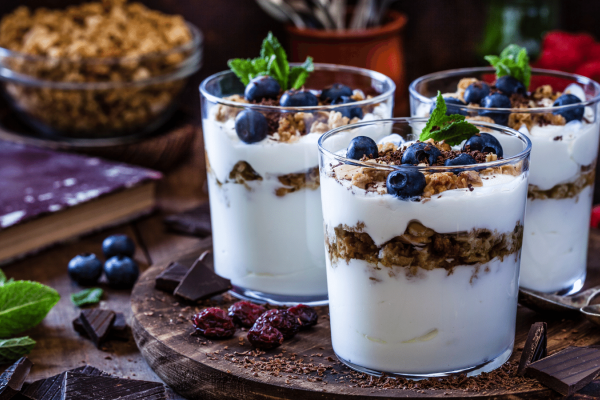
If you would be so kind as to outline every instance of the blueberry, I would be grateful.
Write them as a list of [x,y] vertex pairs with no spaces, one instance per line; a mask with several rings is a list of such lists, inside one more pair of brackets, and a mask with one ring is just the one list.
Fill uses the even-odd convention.
[[[584,109],[583,105],[578,107],[575,107],[564,110],[554,111],[553,114],[558,115],[562,115],[565,119],[567,123],[573,120],[582,120],[584,113]],[[564,94],[557,98],[553,105],[554,107],[558,106],[562,106],[574,104],[581,103],[581,99],[573,94]]]
[[241,141],[248,144],[259,142],[266,138],[268,133],[268,125],[266,117],[259,112],[247,109],[238,114],[235,120],[235,129],[237,134]]
[[120,288],[131,288],[136,281],[139,275],[139,269],[137,263],[129,257],[120,255],[109,258],[104,265],[104,271],[111,287]]
[[490,94],[490,89],[489,85],[484,82],[479,81],[470,85],[466,88],[463,96],[466,103],[474,103],[479,104],[483,98]]
[[[451,106],[453,105],[457,105],[466,106],[466,103],[465,103],[459,99],[452,97],[444,97],[447,109],[446,114],[447,115],[457,114],[466,116],[467,115],[467,111]],[[431,106],[430,111],[430,113],[432,113],[436,106],[436,102]]]
[[102,250],[104,255],[107,259],[114,256],[119,255],[123,255],[127,256],[132,257],[135,251],[135,243],[127,235],[121,234],[116,234],[108,237],[103,241],[102,246]]
[[453,159],[448,159],[446,160],[444,165],[447,166],[452,166],[469,165],[476,164],[476,162],[474,158],[470,155],[466,153],[462,153]]
[[318,106],[318,100],[316,96],[307,90],[296,90],[293,89],[286,91],[280,99],[280,105],[284,107],[299,107]]
[[[506,96],[500,93],[493,93],[483,98],[481,102],[481,107],[490,108],[511,108],[512,106],[510,99]],[[488,117],[492,119],[496,123],[502,125],[507,125],[510,112],[499,112],[484,110],[479,112],[479,115]]]
[[276,99],[279,94],[281,90],[279,83],[273,78],[269,76],[262,76],[252,79],[245,89],[245,98],[249,101],[259,101],[264,98],[271,99]]
[[71,279],[81,285],[91,285],[96,284],[102,273],[102,263],[95,254],[87,253],[78,255],[69,261],[68,268],[68,273]]
[[479,134],[471,136],[465,143],[463,147],[463,151],[466,151],[466,146],[470,146],[470,151],[474,151],[477,150],[481,152],[494,153],[499,157],[503,157],[503,149],[501,145],[497,139],[492,135],[484,132],[480,132]]
[[426,161],[430,166],[436,165],[438,157],[442,156],[442,155],[439,149],[430,143],[418,142],[410,145],[403,154],[401,160],[402,164],[416,165]]
[[338,83],[332,85],[325,88],[322,92],[320,97],[324,100],[329,100],[333,101],[343,96],[347,96],[348,97],[352,96],[353,92],[351,88],[345,85]]
[[[362,119],[364,115],[362,109],[359,107],[345,107],[336,111],[341,112],[342,116],[346,117],[350,119],[356,117]],[[331,104],[348,104],[356,101],[350,97],[346,96],[342,96],[333,100]]]
[[497,79],[495,85],[498,90],[504,94],[508,96],[515,94],[526,95],[526,89],[523,83],[511,76],[506,75]]
[[378,158],[378,149],[377,145],[374,140],[368,137],[362,136],[356,136],[350,143],[347,149],[346,157],[355,160],[359,160],[365,155],[368,157]]
[[386,180],[386,186],[388,193],[402,200],[409,200],[414,197],[422,195],[424,189],[426,185],[426,180],[424,175],[418,171],[413,171],[407,168],[405,168],[390,173]]

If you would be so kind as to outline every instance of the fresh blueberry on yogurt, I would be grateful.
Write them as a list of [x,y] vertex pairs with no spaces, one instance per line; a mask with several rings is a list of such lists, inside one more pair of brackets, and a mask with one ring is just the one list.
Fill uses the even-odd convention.
[[280,105],[284,107],[299,107],[318,106],[318,99],[314,94],[307,90],[298,90],[290,89],[283,94],[280,100]]
[[[553,114],[558,115],[562,115],[565,119],[567,123],[574,120],[582,120],[584,113],[584,109],[583,105],[578,107],[575,107],[564,110],[554,111]],[[553,107],[569,105],[581,103],[581,99],[573,94],[563,94],[554,101]]]
[[[362,119],[364,115],[362,109],[359,107],[348,107],[338,110],[343,116],[352,119],[356,117]],[[331,104],[348,104],[356,101],[350,97],[346,96],[342,96],[334,100],[333,100]]]
[[[446,115],[448,115],[457,114],[466,116],[467,115],[467,111],[460,109],[457,107],[453,107],[453,105],[455,105],[466,106],[467,104],[461,100],[453,97],[444,97],[444,100],[447,108]],[[436,102],[433,103],[430,109],[430,113],[432,113],[436,106]]]
[[352,159],[356,160],[360,160],[364,155],[371,158],[375,158],[379,157],[377,145],[374,140],[368,137],[362,136],[356,136],[350,143],[347,149],[346,157]]
[[281,88],[278,82],[273,78],[269,76],[261,76],[251,80],[249,84],[246,86],[244,94],[247,101],[259,101],[263,99],[276,99],[280,92]]
[[[485,108],[506,108],[508,109],[512,107],[510,99],[505,95],[501,93],[493,93],[483,98],[480,105]],[[508,121],[509,113],[507,112],[498,112],[487,110],[479,111],[479,115],[488,117],[492,119],[497,124],[506,125]]]
[[476,164],[476,160],[470,155],[465,153],[461,153],[456,157],[452,159],[448,159],[446,160],[444,165],[447,166],[454,166],[469,165]]
[[402,164],[417,165],[423,162],[427,162],[427,164],[431,166],[436,165],[438,157],[441,157],[442,155],[439,149],[435,146],[429,143],[417,142],[410,145],[403,154],[401,160]]
[[486,153],[492,153],[496,154],[499,158],[503,156],[503,149],[499,141],[492,135],[484,132],[480,132],[480,133],[469,138],[465,143],[463,147],[463,151],[466,151],[466,147],[469,146],[471,151],[478,151]]
[[495,85],[498,90],[507,96],[512,96],[510,95],[515,94],[526,95],[526,89],[523,83],[515,78],[509,75],[505,75],[497,79]]
[[386,180],[386,186],[388,193],[402,200],[409,200],[421,195],[426,185],[426,180],[424,175],[418,171],[413,171],[407,168],[405,168],[390,173]]
[[321,96],[320,96],[322,100],[328,100],[333,102],[343,96],[349,97],[352,96],[353,92],[351,88],[347,86],[340,83],[335,83],[323,89]]
[[470,104],[471,103],[479,104],[483,98],[489,95],[490,89],[489,85],[484,82],[477,82],[470,85],[466,88],[463,96],[466,103]]
[[266,138],[268,133],[268,125],[266,117],[261,113],[250,109],[246,109],[238,114],[235,120],[235,128],[237,135],[242,142],[249,144],[259,142]]

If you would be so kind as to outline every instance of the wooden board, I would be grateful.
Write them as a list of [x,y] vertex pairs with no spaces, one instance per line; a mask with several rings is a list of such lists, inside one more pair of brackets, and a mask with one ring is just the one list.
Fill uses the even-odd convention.
[[[320,322],[314,329],[300,333],[293,339],[285,342],[280,348],[268,351],[262,357],[273,357],[279,355],[284,360],[289,360],[291,354],[296,353],[296,361],[302,360],[304,366],[311,363],[315,365],[321,364],[327,369],[321,378],[317,373],[303,374],[282,372],[276,377],[272,371],[259,371],[244,359],[251,347],[246,338],[246,332],[238,330],[234,338],[220,341],[209,341],[202,337],[192,336],[194,332],[190,317],[207,306],[181,304],[175,297],[154,289],[154,278],[166,267],[166,263],[151,268],[143,274],[133,291],[131,300],[133,316],[132,327],[135,339],[142,354],[150,366],[167,384],[184,397],[191,399],[280,399],[405,398],[459,398],[512,399],[517,398],[540,399],[553,399],[562,397],[548,389],[534,385],[509,390],[493,389],[481,393],[458,390],[424,390],[382,389],[375,387],[357,387],[355,383],[338,381],[339,377],[347,373],[348,369],[337,361],[331,346],[327,306],[319,308]],[[549,329],[548,351],[552,353],[569,345],[586,346],[600,343],[600,328],[582,319],[568,320],[543,316],[520,306],[518,312],[515,351],[511,359],[517,360],[532,322],[547,321]],[[597,284],[600,279],[599,257],[600,251],[600,233],[592,232],[588,284]],[[594,393],[600,396],[600,379],[574,398],[589,399]],[[235,300],[226,295],[216,299],[215,304],[224,309]],[[260,361],[260,357],[248,357],[252,360]],[[198,249],[190,255],[200,254]],[[240,346],[240,337],[245,339]]]

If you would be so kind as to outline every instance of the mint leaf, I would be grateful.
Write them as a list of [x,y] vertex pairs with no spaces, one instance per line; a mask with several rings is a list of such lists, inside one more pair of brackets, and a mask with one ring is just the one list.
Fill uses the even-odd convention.
[[424,142],[429,139],[437,141],[444,141],[452,146],[457,145],[479,132],[478,128],[466,121],[464,116],[458,114],[446,115],[447,108],[443,97],[438,90],[436,101],[436,105],[430,117],[420,135],[419,140]]
[[281,45],[270,31],[267,36],[263,41],[260,56],[267,61],[267,74],[277,80],[280,85],[284,90],[288,88],[289,66],[284,48]]
[[0,271],[0,285],[2,285],[6,283],[7,282],[7,278],[3,271],[1,269]]
[[21,338],[16,338],[4,340],[0,340],[0,364],[5,363],[12,362],[17,360],[23,356],[29,354],[37,342],[28,337],[19,337]]
[[528,88],[530,83],[531,75],[531,68],[529,64],[529,58],[526,49],[514,44],[510,44],[501,52],[500,56],[489,55],[484,57],[496,70],[496,74],[497,78],[508,75],[513,77],[521,82]]
[[71,294],[71,300],[75,306],[80,307],[84,305],[96,304],[100,301],[104,291],[100,288],[89,288],[76,293]]
[[289,76],[289,82],[290,88],[295,89],[299,89],[303,86],[311,72],[315,71],[312,57],[307,57],[304,63],[299,66],[296,66],[291,69]]
[[32,328],[41,322],[56,303],[60,300],[60,296],[56,290],[36,282],[26,281],[14,281],[0,286],[0,338],[7,337],[25,330]]

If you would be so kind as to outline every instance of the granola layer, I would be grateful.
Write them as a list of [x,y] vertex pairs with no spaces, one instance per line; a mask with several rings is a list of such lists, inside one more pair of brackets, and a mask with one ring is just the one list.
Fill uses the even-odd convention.
[[528,199],[533,200],[560,199],[564,199],[573,198],[579,195],[585,188],[594,184],[595,180],[595,161],[593,164],[581,167],[581,172],[575,181],[556,185],[550,189],[546,190],[540,190],[536,185],[528,185]]
[[339,225],[335,227],[325,226],[328,255],[332,266],[336,266],[339,261],[344,260],[347,264],[352,259],[368,261],[375,268],[399,266],[407,269],[407,274],[416,275],[419,269],[430,270],[441,268],[451,273],[454,267],[465,265],[479,265],[487,263],[496,257],[502,260],[508,256],[517,254],[521,248],[523,236],[523,226],[518,220],[512,232],[499,232],[486,229],[474,229],[468,232],[446,233],[438,233],[413,219],[403,234],[395,237],[380,246],[376,245],[370,235],[365,232],[365,224],[359,221],[356,226]]

